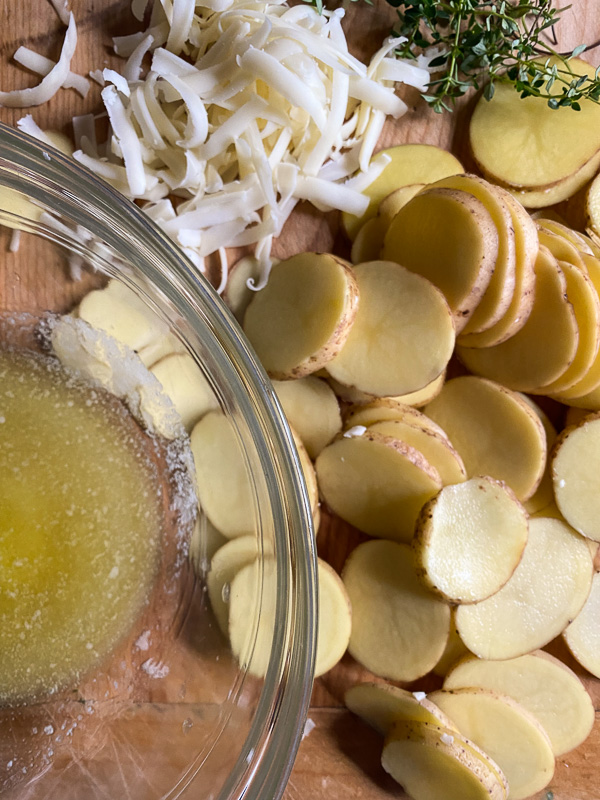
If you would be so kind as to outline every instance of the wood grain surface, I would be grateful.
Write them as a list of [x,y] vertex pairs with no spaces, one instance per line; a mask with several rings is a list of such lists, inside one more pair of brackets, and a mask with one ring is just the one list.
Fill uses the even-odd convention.
[[[314,725],[302,743],[285,796],[286,800],[303,800],[325,797],[335,800],[386,800],[406,797],[399,788],[380,767],[381,738],[343,708],[342,698],[345,688],[370,675],[346,655],[341,664],[315,683],[309,718]],[[0,0],[0,89],[7,90],[34,85],[38,79],[11,61],[16,48],[24,44],[47,56],[57,58],[64,29],[47,0]],[[128,0],[71,0],[80,38],[71,70],[84,74],[93,69],[119,65],[120,61],[111,51],[111,37],[140,29],[130,12]],[[586,676],[557,642],[550,647],[583,677],[592,694],[597,711],[597,723],[591,737],[581,748],[559,759],[556,774],[549,788],[536,796],[540,800],[595,800],[600,797],[600,684]],[[434,115],[412,90],[405,95],[411,109],[405,117],[386,126],[380,142],[381,147],[404,142],[425,142],[451,149],[469,169],[471,165],[466,142],[466,124],[473,100],[467,98],[452,115]],[[328,250],[334,247],[342,256],[348,252],[348,244],[340,231],[338,214],[323,215],[304,206],[293,215],[274,251],[280,256],[303,250]],[[71,117],[100,109],[99,88],[95,84],[85,101],[72,90],[61,90],[47,105],[24,111],[0,108],[0,121],[12,125],[25,113],[31,113],[40,127],[56,129],[71,135]],[[371,8],[352,3],[345,23],[353,52],[364,57],[371,54],[391,28],[394,12],[380,0]],[[600,5],[597,0],[572,0],[572,8],[566,12],[557,32],[560,49],[568,50],[581,42],[591,42],[600,38]],[[318,539],[319,553],[339,571],[348,553],[362,537],[324,512]],[[37,288],[42,304],[54,290],[42,286]],[[600,58],[598,48],[586,54],[590,62]],[[0,288],[6,302],[8,287]],[[7,238],[3,237],[0,245],[6,248]]]

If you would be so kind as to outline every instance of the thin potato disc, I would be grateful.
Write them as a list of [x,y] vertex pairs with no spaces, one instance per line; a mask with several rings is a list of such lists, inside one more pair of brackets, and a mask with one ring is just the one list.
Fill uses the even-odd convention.
[[314,459],[341,429],[342,423],[339,404],[332,388],[324,381],[311,375],[295,381],[273,381],[274,387],[287,419],[303,443],[310,458]]
[[600,679],[600,573],[596,573],[594,577],[591,592],[582,610],[564,633],[564,638],[573,655],[579,663],[593,675]]
[[413,554],[408,546],[387,541],[371,541],[359,545],[350,555],[341,574],[353,608],[353,620],[349,651],[354,658],[376,675],[393,680],[411,681],[423,676],[433,668],[444,650],[449,633],[450,607],[424,588],[417,577]]
[[255,561],[259,555],[259,545],[257,537],[253,535],[247,535],[231,540],[218,549],[211,560],[210,570],[206,578],[209,599],[218,624],[224,635],[228,635],[229,615],[229,606],[228,597],[231,582],[241,568]]
[[327,254],[304,253],[278,263],[272,268],[267,285],[251,301],[244,315],[244,330],[270,376],[277,379],[298,378],[318,370],[339,352],[351,328],[358,304],[358,291],[351,268],[344,262]]
[[382,766],[406,791],[415,800],[497,800],[505,800],[508,795],[508,787],[506,779],[499,768],[486,753],[452,729],[424,722],[400,722],[395,723],[386,739],[382,756]]
[[329,564],[318,558],[318,587],[319,601],[317,646],[315,670],[315,677],[320,676],[335,666],[344,654],[348,646],[351,634],[352,620],[351,603],[342,580]]
[[517,657],[541,648],[561,633],[582,608],[590,592],[593,570],[592,558],[585,539],[560,520],[544,517],[536,517],[529,520],[529,537],[521,560],[509,581],[492,597],[472,605],[461,605],[456,612],[457,629],[466,646],[482,659],[499,660]]
[[429,281],[392,262],[374,261],[357,265],[354,270],[361,298],[360,304],[353,326],[343,347],[336,357],[327,364],[327,371],[336,381],[369,394],[383,396],[398,395],[416,391],[428,385],[443,372],[452,354],[455,337],[452,315],[441,292]]
[[417,517],[423,504],[440,490],[442,484],[439,474],[417,450],[393,438],[367,430],[359,436],[349,431],[324,449],[316,460],[317,479],[323,499],[338,516],[369,535],[410,542]]

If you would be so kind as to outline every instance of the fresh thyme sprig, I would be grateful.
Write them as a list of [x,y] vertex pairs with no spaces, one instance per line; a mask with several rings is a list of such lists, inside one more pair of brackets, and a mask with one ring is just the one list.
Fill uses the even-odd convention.
[[493,2],[478,0],[420,0],[416,2],[386,1],[397,8],[398,22],[393,34],[406,37],[407,41],[398,50],[398,55],[415,59],[417,52],[439,50],[429,65],[437,69],[424,98],[436,112],[451,110],[456,100],[473,87],[478,90],[485,82],[484,94],[489,100],[493,95],[496,82],[510,83],[523,97],[532,96],[544,98],[551,108],[568,107],[580,111],[582,99],[600,102],[600,69],[591,77],[574,74],[569,61],[586,49],[585,45],[578,46],[570,55],[558,54],[542,35],[558,22],[560,13],[553,5],[552,0],[497,0]]

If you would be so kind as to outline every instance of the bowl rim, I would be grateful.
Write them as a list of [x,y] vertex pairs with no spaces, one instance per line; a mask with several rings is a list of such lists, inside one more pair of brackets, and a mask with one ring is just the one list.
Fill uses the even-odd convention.
[[[213,287],[157,225],[132,202],[73,159],[23,133],[0,123],[0,184],[31,196],[91,231],[133,264],[143,262],[143,274],[162,294],[200,340],[208,335],[219,344],[215,355],[227,378],[242,390],[236,394],[240,414],[252,436],[266,479],[276,531],[285,532],[277,546],[277,604],[275,633],[268,670],[248,736],[234,766],[218,796],[220,800],[239,798],[246,800],[277,800],[283,794],[301,739],[310,701],[314,671],[317,623],[316,549],[308,496],[292,435],[271,383],[238,324]],[[168,796],[178,798],[189,784],[176,787]]]

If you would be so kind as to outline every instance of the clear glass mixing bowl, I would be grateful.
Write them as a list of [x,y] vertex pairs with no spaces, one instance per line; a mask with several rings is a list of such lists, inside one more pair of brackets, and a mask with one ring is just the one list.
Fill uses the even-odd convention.
[[167,536],[157,585],[134,628],[113,652],[74,685],[33,702],[0,707],[0,794],[7,800],[63,800],[191,798],[276,800],[282,794],[300,740],[311,693],[316,629],[315,555],[310,509],[293,441],[272,388],[235,321],[209,284],[141,211],[75,162],[0,124],[0,344],[36,346],[35,327],[47,312],[66,313],[89,291],[113,277],[128,285],[169,327],[179,343],[201,367],[219,407],[234,426],[252,489],[255,530],[260,544],[274,545],[277,580],[275,622],[265,678],[260,680],[235,660],[214,619],[206,594],[206,573],[214,549],[223,539],[199,511],[192,557],[187,557],[187,545],[192,533],[190,521],[179,513],[171,474],[165,482]]

